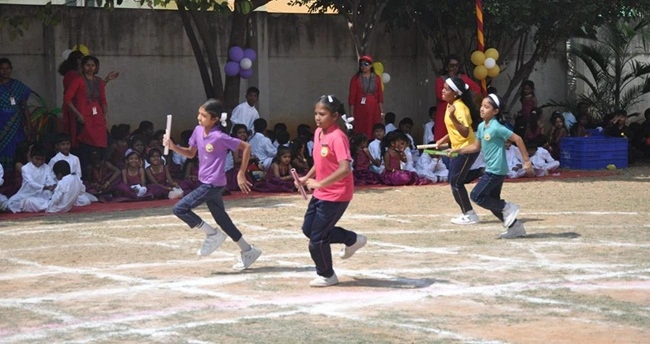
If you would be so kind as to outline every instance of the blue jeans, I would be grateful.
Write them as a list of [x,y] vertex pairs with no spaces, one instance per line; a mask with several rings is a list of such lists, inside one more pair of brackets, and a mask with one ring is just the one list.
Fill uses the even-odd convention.
[[472,170],[470,173],[470,168],[480,153],[467,154],[460,154],[456,157],[450,159],[449,168],[449,181],[455,201],[460,207],[463,214],[473,209],[466,189],[464,184],[468,183],[477,178],[480,172],[479,170]]
[[242,233],[238,230],[226,212],[222,197],[224,186],[215,186],[208,184],[201,184],[200,186],[180,200],[173,208],[173,213],[191,228],[195,228],[203,223],[203,220],[195,213],[192,210],[205,202],[214,219],[221,228],[232,240],[236,242],[242,237]]
[[318,275],[325,277],[330,277],[334,274],[330,244],[335,243],[342,243],[349,246],[355,243],[357,238],[356,233],[335,226],[348,206],[350,202],[337,202],[325,201],[312,197],[305,215],[302,231],[309,239],[309,248],[310,254],[316,266],[316,271]]
[[505,206],[505,201],[501,199],[501,192],[504,181],[506,177],[505,175],[498,175],[487,172],[485,172],[480,178],[477,184],[471,192],[471,200],[480,206],[491,211],[500,221],[503,221],[503,210]]

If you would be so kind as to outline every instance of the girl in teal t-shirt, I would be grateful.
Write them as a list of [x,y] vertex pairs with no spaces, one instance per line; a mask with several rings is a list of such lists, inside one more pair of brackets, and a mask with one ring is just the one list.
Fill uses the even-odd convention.
[[524,236],[526,232],[522,222],[517,217],[519,210],[519,206],[501,199],[501,190],[508,171],[507,161],[505,155],[505,142],[509,140],[515,143],[521,152],[524,160],[524,168],[527,173],[532,173],[532,167],[522,138],[505,127],[501,122],[501,107],[503,102],[496,94],[490,94],[482,100],[480,115],[483,120],[478,127],[475,142],[463,148],[451,149],[451,153],[465,154],[482,151],[485,157],[486,171],[480,178],[470,195],[471,200],[480,206],[489,210],[502,221],[504,226],[507,230],[498,237],[501,238],[512,238]]

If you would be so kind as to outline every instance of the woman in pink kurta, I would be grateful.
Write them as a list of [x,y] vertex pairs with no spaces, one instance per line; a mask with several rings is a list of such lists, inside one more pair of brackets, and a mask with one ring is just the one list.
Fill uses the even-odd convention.
[[364,133],[368,137],[373,137],[373,132],[372,128],[374,124],[382,122],[381,114],[383,113],[383,94],[381,78],[375,74],[372,64],[373,62],[371,57],[366,55],[359,58],[359,71],[351,78],[349,86],[349,96],[348,101],[350,108],[350,113],[354,118],[354,129],[355,133]]
[[434,140],[438,140],[444,137],[447,133],[447,129],[444,123],[445,113],[448,103],[442,99],[442,91],[445,84],[445,80],[449,77],[460,77],[469,87],[474,92],[479,95],[481,94],[481,89],[479,85],[466,75],[459,72],[460,68],[460,59],[455,55],[448,55],[444,62],[443,72],[441,74],[436,80],[435,89],[437,101],[436,115],[434,121],[436,124],[434,128]]

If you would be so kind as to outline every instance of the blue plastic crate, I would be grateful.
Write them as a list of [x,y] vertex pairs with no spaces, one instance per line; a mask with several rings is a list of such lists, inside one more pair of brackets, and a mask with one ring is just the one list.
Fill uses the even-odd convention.
[[616,169],[628,168],[628,160],[626,155],[624,158],[608,159],[561,159],[560,163],[562,167],[570,169],[585,170],[592,170],[605,169],[610,165],[614,165]]
[[560,148],[560,163],[562,167],[573,169],[583,169],[590,170],[606,168],[608,165],[612,164],[619,168],[627,168],[628,164],[628,140],[625,138],[616,138],[602,136],[598,137],[569,137],[561,139]]
[[616,138],[603,136],[597,137],[566,137],[561,139],[560,146],[561,151],[570,151],[576,153],[587,153],[595,151],[612,151],[616,152],[625,151],[627,152],[628,142],[627,138]]

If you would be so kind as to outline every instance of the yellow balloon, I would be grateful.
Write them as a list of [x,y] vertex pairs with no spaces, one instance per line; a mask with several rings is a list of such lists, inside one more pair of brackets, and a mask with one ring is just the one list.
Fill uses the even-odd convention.
[[478,66],[483,64],[486,58],[485,54],[482,52],[478,50],[476,50],[471,54],[470,59],[473,64]]
[[374,69],[374,72],[379,76],[381,76],[382,75],[384,71],[384,67],[382,63],[380,62],[374,62],[372,65]]
[[498,51],[494,48],[490,48],[486,50],[485,53],[486,58],[493,58],[494,60],[498,60],[499,56],[499,55]]
[[75,45],[72,49],[73,51],[76,50],[80,52],[85,56],[89,55],[89,48],[83,44],[79,44],[81,45]]
[[496,65],[492,68],[487,70],[487,75],[492,78],[493,78],[499,75],[500,71],[500,69],[499,65]]
[[488,73],[488,71],[486,67],[482,65],[481,65],[474,67],[474,71],[473,74],[475,78],[479,80],[483,80],[487,77]]

